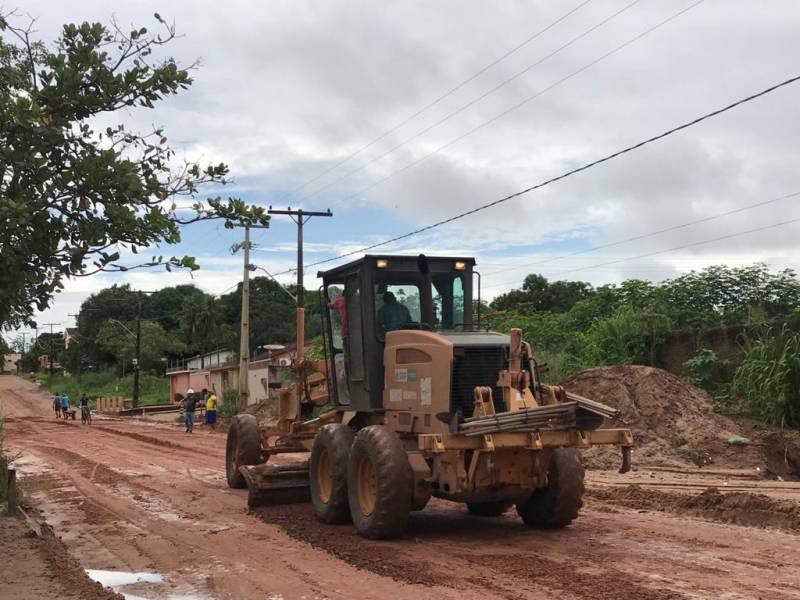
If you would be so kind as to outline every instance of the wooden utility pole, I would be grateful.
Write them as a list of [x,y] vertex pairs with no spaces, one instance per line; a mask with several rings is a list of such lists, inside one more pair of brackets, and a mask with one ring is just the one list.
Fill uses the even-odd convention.
[[243,225],[245,232],[243,245],[236,245],[231,249],[235,253],[239,248],[243,249],[244,258],[241,307],[240,336],[239,369],[238,387],[239,397],[239,411],[244,410],[248,404],[249,396],[249,330],[250,296],[249,278],[250,268],[250,228],[268,229],[268,225],[254,225],[245,222]]
[[53,326],[61,324],[59,323],[45,323],[44,326],[50,326],[50,342],[49,346],[48,361],[49,373],[51,376],[54,372],[53,363],[53,337],[54,335],[53,330]]
[[290,206],[287,210],[274,210],[270,207],[267,214],[274,215],[287,215],[297,224],[297,291],[296,296],[297,300],[296,347],[297,360],[301,360],[304,355],[304,343],[305,339],[304,330],[304,290],[303,247],[303,227],[305,223],[313,217],[332,217],[330,209],[324,212],[318,211],[305,211],[301,209],[292,210]]

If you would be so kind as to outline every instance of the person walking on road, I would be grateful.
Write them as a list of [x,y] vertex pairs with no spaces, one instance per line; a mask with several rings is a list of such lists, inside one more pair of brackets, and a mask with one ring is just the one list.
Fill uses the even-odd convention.
[[56,394],[55,393],[53,401],[53,405],[55,413],[57,419],[61,419],[61,407],[62,407],[60,395]]
[[61,396],[61,405],[63,417],[65,419],[69,419],[70,399],[66,392]]
[[217,417],[217,397],[213,390],[212,390],[206,402],[206,422],[212,429],[216,429],[215,428]]
[[89,399],[88,395],[84,392],[81,397],[80,401],[81,415],[81,420],[83,424],[91,424],[91,414],[89,404]]
[[185,417],[186,433],[193,433],[193,428],[197,403],[199,399],[193,390],[189,387],[185,399]]

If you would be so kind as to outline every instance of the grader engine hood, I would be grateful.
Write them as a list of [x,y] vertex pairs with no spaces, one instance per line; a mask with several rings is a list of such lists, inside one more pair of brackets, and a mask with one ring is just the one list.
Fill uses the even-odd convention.
[[387,333],[384,354],[385,379],[384,404],[392,419],[398,418],[398,430],[418,431],[447,430],[447,424],[436,421],[435,416],[441,414],[454,415],[459,410],[462,418],[472,416],[474,404],[474,389],[479,386],[492,386],[498,412],[503,410],[503,396],[497,385],[499,373],[508,366],[509,335],[486,332],[431,332],[415,330],[402,330]]

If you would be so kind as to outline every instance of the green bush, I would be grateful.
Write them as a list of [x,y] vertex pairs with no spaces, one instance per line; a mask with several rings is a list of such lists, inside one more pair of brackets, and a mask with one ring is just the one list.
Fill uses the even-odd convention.
[[800,426],[800,334],[784,329],[775,334],[770,330],[756,340],[747,339],[743,347],[743,354],[741,362],[735,373],[731,390],[732,394],[758,415],[761,420],[769,424],[794,427]]
[[222,397],[222,401],[219,406],[219,413],[222,418],[230,419],[238,413],[239,391],[234,388],[229,388],[224,390]]

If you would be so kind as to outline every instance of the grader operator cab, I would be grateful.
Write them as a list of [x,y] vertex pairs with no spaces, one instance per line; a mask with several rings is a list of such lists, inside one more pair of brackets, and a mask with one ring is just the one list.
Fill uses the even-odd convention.
[[[402,535],[411,511],[423,509],[431,496],[466,503],[471,514],[496,517],[514,505],[523,522],[532,527],[558,528],[570,524],[582,506],[583,470],[578,450],[598,443],[622,446],[622,472],[630,468],[631,431],[624,429],[601,429],[604,420],[618,417],[616,409],[542,383],[531,344],[523,341],[519,328],[505,334],[482,330],[473,315],[474,259],[449,257],[369,256],[320,274],[326,359],[316,364],[303,358],[303,309],[298,309],[298,353],[294,363],[297,382],[280,392],[278,426],[262,430],[252,415],[237,415],[228,434],[226,463],[229,486],[249,488],[250,505],[311,500],[318,518],[327,524],[352,521],[360,534],[376,539]],[[274,454],[311,451],[307,462],[289,465],[264,464]]]

